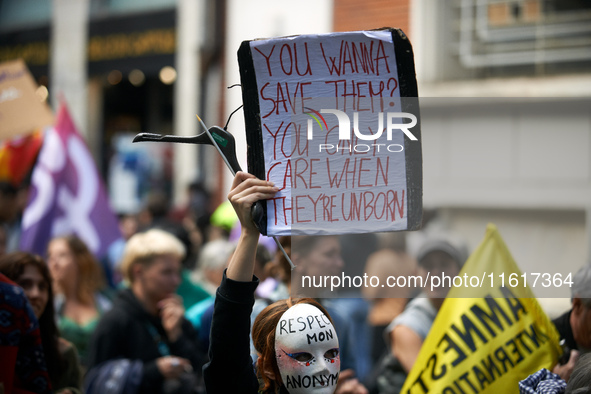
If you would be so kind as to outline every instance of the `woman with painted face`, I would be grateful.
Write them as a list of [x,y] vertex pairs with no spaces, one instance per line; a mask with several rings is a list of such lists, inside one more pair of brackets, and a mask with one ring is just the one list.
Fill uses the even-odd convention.
[[255,367],[249,354],[250,316],[254,302],[254,294],[259,281],[253,274],[259,233],[252,221],[250,211],[256,201],[273,197],[278,190],[272,183],[259,179],[247,173],[239,172],[235,177],[229,197],[242,225],[242,232],[237,246],[216,295],[209,353],[210,361],[204,368],[205,385],[208,393],[288,393],[292,394],[312,392],[325,393],[343,392],[355,393],[356,387],[347,387],[338,383],[340,364],[338,339],[331,319],[325,309],[311,298],[281,300],[270,305],[259,314],[254,323],[252,331],[254,344],[259,356]]
[[22,287],[38,321],[45,358],[52,387],[57,394],[81,393],[81,379],[82,375],[78,360],[78,355],[76,349],[71,343],[60,337],[55,321],[53,301],[53,290],[49,271],[44,260],[39,256],[24,252],[13,252],[0,257],[0,272]]

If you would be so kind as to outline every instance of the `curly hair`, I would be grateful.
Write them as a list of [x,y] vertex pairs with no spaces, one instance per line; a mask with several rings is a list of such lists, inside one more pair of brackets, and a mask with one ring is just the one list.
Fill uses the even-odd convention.
[[[259,378],[262,382],[261,392],[270,392],[277,393],[282,383],[281,377],[276,359],[275,350],[275,337],[276,327],[284,313],[293,306],[299,304],[309,304],[315,306],[327,316],[334,326],[332,319],[324,307],[318,302],[311,298],[290,298],[278,301],[266,307],[255,319],[252,330],[252,335],[254,346],[259,355],[257,362],[257,373]],[[271,374],[274,378],[267,376]]]
[[40,256],[25,252],[13,252],[0,257],[0,272],[7,276],[11,280],[18,284],[27,266],[33,266],[38,270],[46,283],[48,292],[48,300],[45,308],[38,320],[40,331],[48,372],[52,382],[56,382],[63,365],[63,361],[59,351],[59,331],[56,325],[55,318],[53,292],[52,283],[49,271],[45,262]]

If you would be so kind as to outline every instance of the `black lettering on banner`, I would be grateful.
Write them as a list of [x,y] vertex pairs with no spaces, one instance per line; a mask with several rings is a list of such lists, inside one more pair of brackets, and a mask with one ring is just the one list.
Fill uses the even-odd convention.
[[490,385],[492,383],[491,382],[484,372],[482,372],[478,366],[474,365],[472,368],[472,370],[477,379],[480,384],[480,389],[484,389],[486,386],[486,384]]
[[460,338],[470,349],[473,353],[476,349],[476,345],[473,337],[471,333],[476,333],[485,345],[488,341],[483,335],[473,322],[464,314],[462,314],[461,318],[464,331],[462,333],[454,323],[451,327]]
[[[427,360],[422,371],[418,375],[406,393],[417,392],[427,393],[431,391],[431,382],[439,381],[439,384],[445,383],[436,389],[442,393],[465,394],[481,393],[504,375],[528,357],[533,357],[536,351],[549,341],[549,337],[535,321],[519,331],[509,340],[502,338],[504,343],[479,360],[472,360],[465,362],[471,354],[476,353],[481,344],[486,344],[527,315],[528,311],[520,299],[516,298],[510,290],[499,288],[504,297],[493,298],[490,294],[481,299],[487,306],[474,304],[469,308],[470,312],[463,313],[456,322],[450,325],[451,330],[445,330],[436,348]],[[453,383],[445,378],[456,373],[462,373]],[[460,366],[459,371],[453,369],[463,363],[464,367]],[[453,350],[450,356],[446,354]]]
[[501,363],[502,363],[504,369],[504,373],[506,373],[507,372],[509,368],[507,368],[507,362],[512,368],[514,365],[512,361],[507,354],[504,349],[503,346],[501,346],[495,350],[494,354],[496,359]]
[[466,372],[460,376],[460,379],[466,382],[470,387],[473,391],[474,393],[478,393],[479,392],[475,386],[473,385],[468,376],[469,376],[468,372]]
[[518,356],[517,360],[515,360],[515,364],[519,364],[524,358],[519,349],[516,343],[514,338],[505,343],[505,346],[509,347],[510,346],[512,347],[512,351],[511,349],[508,350],[510,350],[512,354],[517,354]]
[[521,311],[524,315],[528,313],[525,308],[518,298],[506,287],[501,287],[500,290],[504,294],[507,304],[511,310],[515,321],[519,321],[519,312]]
[[432,362],[433,366],[431,370],[431,377],[433,380],[437,380],[445,376],[447,370],[447,366],[445,364],[441,366],[439,375],[435,371],[435,370],[437,366],[437,355],[435,352],[430,358],[427,364],[427,369]]
[[543,344],[547,342],[549,338],[549,337],[540,331],[537,327],[535,323],[532,323],[529,328],[531,331],[530,333],[527,328],[523,332],[530,340],[535,347],[538,348]]
[[[411,387],[413,387],[418,383],[421,387],[423,389],[423,393],[427,393],[429,392],[429,388],[425,385],[425,382],[423,382],[422,375],[422,373],[421,373],[414,382]],[[410,388],[407,392],[407,394],[410,394]]]
[[499,317],[499,313],[503,318],[509,327],[513,325],[513,322],[511,320],[499,305],[494,298],[489,295],[487,295],[484,299],[491,313],[488,313],[479,306],[474,304],[471,308],[472,313],[477,317],[482,324],[488,331],[493,338],[496,337],[497,333],[491,327],[487,321],[494,323],[499,330],[504,330],[504,327]]
[[515,337],[515,339],[518,340],[522,347],[530,354],[532,354],[533,351],[527,346],[522,337],[525,333],[525,330],[521,330]]
[[[495,381],[497,376],[495,376],[495,372],[500,378],[502,374],[498,367],[492,358],[492,355],[489,354],[487,358],[481,360],[481,363],[484,369],[488,372],[491,377],[491,381]],[[488,365],[487,363],[488,360]]]
[[457,389],[458,389],[458,393],[462,394],[466,394],[462,388],[460,386],[458,381],[456,381],[458,380],[454,381],[454,384]]
[[467,357],[466,355],[463,351],[459,346],[459,345],[454,342],[452,338],[451,339],[447,333],[445,333],[438,345],[438,348],[441,344],[441,342],[446,341],[448,345],[444,350],[444,354],[445,353],[452,349],[456,352],[457,356],[455,360],[452,362],[452,366],[456,366],[466,359]]

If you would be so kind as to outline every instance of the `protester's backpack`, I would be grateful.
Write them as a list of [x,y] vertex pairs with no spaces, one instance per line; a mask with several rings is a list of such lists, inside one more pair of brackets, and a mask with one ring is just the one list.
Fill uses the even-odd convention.
[[84,387],[86,394],[136,394],[142,379],[143,364],[140,360],[119,359],[107,361],[94,367],[87,373],[84,383]]

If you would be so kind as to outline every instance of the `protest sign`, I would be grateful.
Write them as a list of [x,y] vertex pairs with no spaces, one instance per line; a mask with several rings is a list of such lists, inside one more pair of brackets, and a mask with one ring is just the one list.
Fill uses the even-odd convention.
[[35,92],[37,87],[23,60],[20,59],[0,64],[0,140],[8,139],[20,135],[31,133],[36,129],[46,127],[53,124],[53,116],[49,108],[45,102],[42,102]]
[[478,248],[470,257],[458,277],[470,278],[482,276],[481,286],[457,287],[452,288],[437,315],[415,363],[406,380],[401,393],[510,393],[519,391],[518,381],[543,368],[552,369],[561,353],[557,331],[536,300],[530,288],[522,283],[499,281],[496,274],[514,275],[521,278],[521,273],[494,225],[489,225],[484,239]]
[[259,178],[273,181],[280,189],[279,193],[266,203],[266,227],[260,230],[267,235],[314,234],[336,234],[419,229],[422,216],[422,165],[417,90],[411,44],[403,33],[395,28],[382,30],[295,36],[243,42],[238,52],[248,144],[248,170]]
[[31,190],[28,202],[23,214],[20,249],[38,254],[44,255],[49,241],[54,236],[75,234],[85,242],[91,252],[101,259],[105,255],[109,246],[121,236],[116,216],[110,207],[104,186],[92,157],[84,141],[77,131],[65,105],[62,105],[58,113],[55,127],[47,129],[41,150],[32,174]]

